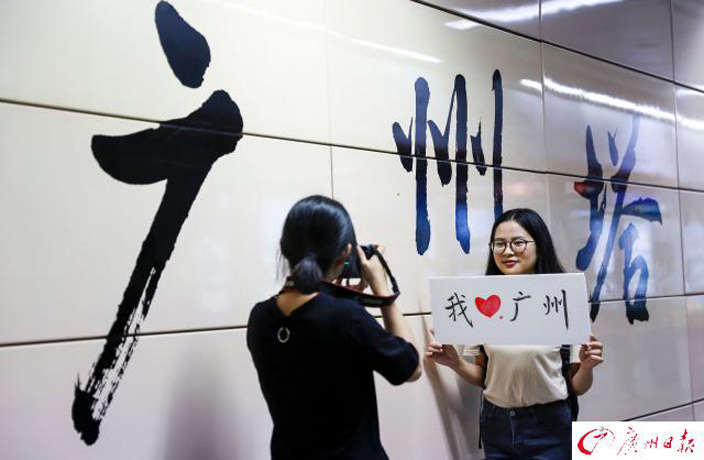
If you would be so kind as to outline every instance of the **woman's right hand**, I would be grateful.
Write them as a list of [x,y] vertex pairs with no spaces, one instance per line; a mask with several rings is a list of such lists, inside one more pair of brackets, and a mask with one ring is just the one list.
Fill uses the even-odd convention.
[[452,368],[456,368],[460,362],[461,359],[455,347],[449,344],[442,344],[435,341],[435,339],[432,329],[429,333],[429,341],[426,352],[426,357],[433,359],[437,363]]

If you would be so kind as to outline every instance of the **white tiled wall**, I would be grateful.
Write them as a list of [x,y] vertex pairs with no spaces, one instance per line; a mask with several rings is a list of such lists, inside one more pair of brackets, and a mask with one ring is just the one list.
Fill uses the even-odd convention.
[[679,170],[679,186],[683,188],[704,191],[704,178],[701,173],[704,163],[704,153],[701,148],[704,138],[704,93],[698,91],[677,86],[676,91],[677,117],[677,139]]
[[[569,271],[576,271],[576,255],[590,237],[590,202],[575,192],[575,184],[585,180],[590,142],[603,175],[604,224],[586,279],[593,290],[610,233],[615,237],[594,330],[605,345],[605,363],[596,369],[594,388],[580,400],[582,419],[704,420],[704,366],[702,298],[701,216],[704,209],[701,150],[704,128],[704,69],[700,64],[704,6],[693,0],[566,2],[560,0],[306,1],[171,0],[181,17],[206,38],[212,58],[199,88],[182,86],[166,60],[155,25],[155,1],[7,1],[0,6],[0,189],[0,415],[0,458],[267,459],[271,423],[244,340],[247,315],[253,303],[277,291],[277,243],[285,214],[295,200],[315,192],[340,199],[352,214],[360,241],[383,243],[403,291],[400,304],[421,343],[431,322],[426,277],[483,273],[489,229],[494,218],[494,177],[502,176],[503,208],[533,207],[548,221],[561,258]],[[130,185],[113,179],[100,168],[90,148],[93,135],[117,136],[157,128],[159,122],[186,117],[219,89],[225,89],[241,110],[245,134],[235,151],[216,161],[190,210],[141,331],[143,336],[92,447],[84,445],[72,427],[71,408],[76,377],[84,379],[101,347],[164,191],[164,184]],[[391,458],[481,459],[476,443],[480,393],[447,370],[427,362],[420,382],[395,388],[377,379],[382,440]],[[400,158],[393,134],[400,129],[414,153],[419,147],[417,88],[429,90],[427,117],[448,137],[449,162],[441,161],[429,127],[425,127],[428,211],[431,233],[427,249],[419,251],[416,240],[418,159]],[[648,270],[647,321],[628,322],[623,299],[625,255],[617,240],[631,223],[639,231],[631,259],[641,257]],[[455,235],[455,201],[459,169],[456,152],[464,148],[473,163],[471,140],[480,130],[486,172],[468,163],[467,199],[470,248],[463,248]],[[612,227],[618,188],[626,185],[623,206],[647,198],[657,202],[661,222],[626,214]],[[627,185],[609,182],[622,164],[630,142],[636,158]],[[458,126],[458,100],[452,89],[466,88],[467,126]],[[502,130],[497,130],[496,75],[500,75],[503,94]],[[467,145],[457,145],[457,132],[467,128]],[[500,139],[502,168],[492,167]],[[449,182],[441,185],[439,168],[451,174]],[[627,290],[635,292],[639,271]]]
[[[605,63],[545,44],[543,48],[545,91],[545,133],[548,171],[587,176],[587,141],[589,128],[594,151],[603,168],[603,178],[610,179],[621,167],[629,145],[633,139],[636,161],[628,181],[671,186],[677,186],[674,102],[672,84]],[[618,155],[615,164],[610,157],[609,135],[614,136]],[[636,128],[633,119],[637,117],[639,121]]]
[[86,447],[75,433],[71,421],[71,407],[78,370],[86,367],[102,347],[102,340],[93,340],[68,343],[4,348],[0,350],[0,364],[2,368],[0,408],[3,415],[0,421],[3,458],[25,460],[50,457],[81,459],[159,458],[182,459],[202,458],[219,459],[267,457],[271,423],[245,342],[245,329],[232,331],[196,333],[143,337],[106,418],[102,424],[100,438],[92,447]]
[[685,300],[681,297],[648,300],[650,320],[646,322],[635,322],[632,326],[627,322],[624,302],[607,302],[601,305],[599,316],[594,326],[594,332],[604,343],[604,363],[595,372],[593,388],[580,399],[580,420],[620,420],[633,418],[691,402],[691,391],[689,361],[689,349],[687,337],[687,320]]

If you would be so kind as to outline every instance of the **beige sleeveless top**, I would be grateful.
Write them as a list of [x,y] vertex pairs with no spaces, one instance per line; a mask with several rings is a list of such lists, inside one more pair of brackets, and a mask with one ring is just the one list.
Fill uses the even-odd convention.
[[[562,362],[560,354],[560,346],[506,345],[483,345],[488,357],[488,367],[486,373],[484,395],[489,402],[503,408],[524,407],[536,404],[542,404],[566,399],[568,395],[566,383],[562,374]],[[580,345],[572,345],[570,351],[570,363],[579,363],[579,355]],[[480,353],[478,345],[464,348],[464,354],[468,356],[475,356]]]

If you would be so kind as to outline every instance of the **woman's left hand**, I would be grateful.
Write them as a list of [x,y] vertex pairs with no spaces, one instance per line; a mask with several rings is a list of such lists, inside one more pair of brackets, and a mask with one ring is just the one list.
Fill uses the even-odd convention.
[[586,344],[582,344],[580,349],[579,356],[581,367],[591,369],[603,362],[603,344],[597,340],[595,334],[591,333],[590,336],[590,341]]

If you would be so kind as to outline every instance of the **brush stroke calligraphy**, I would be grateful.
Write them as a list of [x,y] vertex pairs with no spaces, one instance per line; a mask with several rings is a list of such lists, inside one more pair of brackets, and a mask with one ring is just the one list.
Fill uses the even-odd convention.
[[[554,313],[558,315],[562,314],[565,330],[569,330],[568,299],[568,292],[564,289],[559,289],[557,296],[551,292],[536,297],[536,299],[545,299],[544,301],[538,300],[542,312],[539,316],[543,317]],[[470,327],[474,327],[474,317],[470,314],[473,311],[467,307],[466,295],[452,290],[452,294],[446,297],[446,304],[444,308],[448,313],[448,317],[452,319],[453,323],[457,323],[459,315],[463,317],[465,321]],[[475,297],[475,303],[476,309],[482,316],[477,318],[482,318],[490,319],[494,317],[501,307],[501,298],[497,295],[490,295],[485,299],[482,297]],[[516,322],[518,317],[519,303],[533,298],[532,294],[524,294],[521,290],[518,293],[510,298],[514,301],[514,313],[512,318],[507,321],[511,323]],[[538,311],[534,304],[530,309],[533,312]],[[499,316],[499,320],[503,320],[505,316]]]
[[[184,118],[161,123],[159,127],[121,136],[94,135],[91,146],[95,159],[103,170],[116,180],[130,184],[151,184],[166,180],[164,195],[139,253],[114,321],[108,333],[103,349],[90,371],[87,381],[82,386],[80,378],[76,385],[72,414],[75,428],[87,445],[94,444],[99,435],[99,428],[136,346],[142,323],[146,317],[157,290],[159,280],[174,249],[178,236],[202,185],[215,161],[220,157],[234,151],[242,133],[243,122],[239,107],[224,90],[217,90],[199,108]],[[170,4],[162,0],[156,7],[155,20],[163,50],[174,73],[184,86],[199,87],[210,61],[210,52],[206,39],[187,24]]]
[[[593,322],[597,318],[600,305],[600,296],[608,271],[621,218],[625,216],[637,217],[646,221],[662,223],[662,218],[658,202],[651,198],[640,198],[624,205],[630,175],[636,164],[636,146],[639,132],[640,116],[634,115],[632,121],[632,130],[628,145],[619,169],[611,178],[611,188],[616,197],[605,249],[591,298],[592,305],[590,315]],[[590,201],[590,235],[584,246],[579,251],[576,258],[577,269],[584,271],[590,266],[603,231],[607,202],[607,188],[603,178],[603,169],[596,155],[591,128],[589,125],[586,132],[586,148],[588,171],[588,178],[583,181],[574,183],[574,190],[581,196]],[[648,265],[641,255],[633,258],[633,246],[639,235],[637,227],[631,221],[618,239],[618,244],[624,255],[624,264],[623,297],[626,305],[626,317],[632,325],[634,320],[647,321],[649,317],[646,301],[649,273]],[[608,143],[611,162],[615,167],[618,163],[619,153],[616,143],[616,135],[608,132]],[[635,292],[632,296],[629,291],[629,285],[635,274],[639,273]]]
[[[429,129],[433,143],[438,174],[442,186],[449,184],[452,177],[452,172],[449,154],[450,123],[455,102],[457,106],[455,120],[455,157],[456,167],[455,230],[456,238],[465,253],[469,254],[471,245],[471,232],[469,227],[467,197],[468,189],[467,136],[468,112],[466,82],[464,76],[456,75],[447,118],[443,132],[434,121],[428,119],[428,107],[430,99],[429,85],[423,77],[418,78],[415,83],[415,131],[412,117],[406,134],[398,122],[393,123],[392,132],[402,166],[408,172],[412,172],[415,158],[416,196],[416,248],[419,255],[426,253],[430,243],[431,227],[428,213],[427,196],[427,162],[426,157],[427,133]],[[494,210],[495,218],[503,213],[503,175],[501,169],[502,159],[503,105],[503,91],[501,75],[498,69],[493,72],[492,83],[495,108],[492,158],[493,162]],[[484,176],[487,168],[482,147],[481,121],[476,135],[470,135],[473,162],[480,175]],[[413,140],[415,144],[412,154]]]

